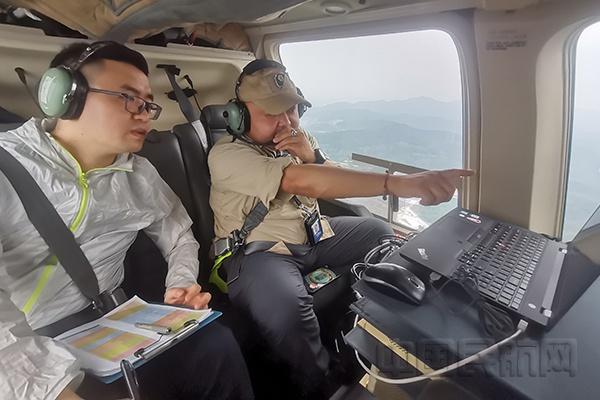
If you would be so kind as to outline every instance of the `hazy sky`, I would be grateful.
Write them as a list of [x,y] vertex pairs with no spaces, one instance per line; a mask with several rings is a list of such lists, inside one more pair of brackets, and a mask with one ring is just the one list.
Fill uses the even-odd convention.
[[597,23],[587,28],[581,35],[577,45],[575,95],[576,103],[576,107],[586,108],[600,110],[600,23]]
[[[281,57],[295,83],[302,89],[308,99],[317,106],[338,101],[391,100],[425,96],[445,101],[459,100],[461,96],[461,87],[458,56],[453,42],[449,35],[441,31],[421,31],[415,32],[353,38],[283,44],[280,49]],[[600,109],[600,22],[586,29],[578,42],[576,80],[576,107]]]
[[354,38],[284,44],[280,49],[281,57],[292,79],[302,90],[308,99],[315,104],[324,104],[338,101],[385,100],[404,99],[414,97],[425,96],[447,101],[461,99],[461,90],[458,57],[455,46],[449,35],[440,31],[420,31],[414,32]]

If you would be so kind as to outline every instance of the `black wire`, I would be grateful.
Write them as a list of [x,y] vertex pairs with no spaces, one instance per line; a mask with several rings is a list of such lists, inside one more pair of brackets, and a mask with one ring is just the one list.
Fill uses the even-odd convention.
[[486,333],[493,337],[498,341],[511,335],[516,329],[515,325],[511,317],[503,310],[498,307],[483,300],[477,302],[479,319]]
[[495,339],[500,340],[511,335],[516,329],[515,325],[509,314],[502,309],[486,301],[479,293],[479,283],[477,275],[468,267],[460,267],[451,278],[458,282],[473,300],[468,307],[475,306],[478,312],[478,316],[481,324],[486,333]]

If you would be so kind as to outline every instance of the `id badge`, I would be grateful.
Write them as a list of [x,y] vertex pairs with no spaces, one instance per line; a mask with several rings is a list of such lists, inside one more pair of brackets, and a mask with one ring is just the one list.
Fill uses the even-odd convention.
[[318,210],[314,210],[304,221],[305,228],[307,235],[309,241],[312,246],[318,243],[323,235],[323,229],[321,224],[320,215]]

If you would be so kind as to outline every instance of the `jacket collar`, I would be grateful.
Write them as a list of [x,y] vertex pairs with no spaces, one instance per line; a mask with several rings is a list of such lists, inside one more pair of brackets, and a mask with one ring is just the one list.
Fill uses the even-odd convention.
[[[46,119],[32,118],[20,127],[13,131],[16,136],[22,141],[24,145],[39,155],[51,164],[55,164],[78,174],[82,172],[79,164],[72,154],[59,143],[50,133],[54,128],[56,124],[56,119]],[[117,156],[112,164],[106,167],[93,170],[95,171],[117,171],[133,172],[133,162],[134,156],[130,153],[122,153]]]

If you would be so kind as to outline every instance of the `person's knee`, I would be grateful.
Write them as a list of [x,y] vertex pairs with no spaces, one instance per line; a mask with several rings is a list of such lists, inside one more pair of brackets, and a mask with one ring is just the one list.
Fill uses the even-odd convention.
[[277,297],[277,301],[270,302],[271,309],[263,315],[258,317],[271,340],[274,345],[285,343],[292,337],[302,334],[306,327],[314,324],[316,320],[314,313],[312,296],[305,293],[301,294],[288,293]]
[[230,359],[233,358],[238,357],[240,353],[239,345],[230,329],[218,323],[212,323],[202,329],[206,329],[205,335],[202,339],[202,343],[207,343],[207,351],[211,353],[215,357]]

